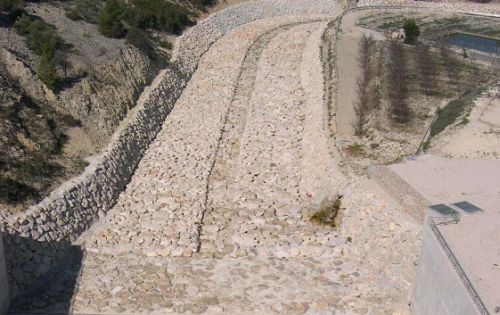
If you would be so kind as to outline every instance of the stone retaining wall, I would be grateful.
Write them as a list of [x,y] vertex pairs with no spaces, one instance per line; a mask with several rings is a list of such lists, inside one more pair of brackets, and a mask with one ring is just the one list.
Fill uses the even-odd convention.
[[43,283],[45,276],[51,275],[58,276],[55,272],[63,259],[72,248],[71,243],[114,205],[118,197],[130,180],[138,163],[151,141],[155,138],[165,119],[180,95],[188,79],[196,69],[199,60],[215,41],[235,27],[255,20],[277,16],[333,13],[336,7],[335,1],[327,0],[302,1],[297,0],[265,0],[250,2],[224,10],[210,17],[178,39],[172,60],[176,66],[162,71],[150,86],[142,94],[137,104],[115,132],[106,150],[87,167],[83,174],[65,183],[40,203],[20,213],[14,215],[0,222],[0,229],[5,233],[4,237],[7,265],[12,296],[29,293],[37,288],[37,283]]
[[410,6],[428,8],[461,13],[470,13],[484,15],[490,15],[500,17],[500,3],[485,3],[463,2],[431,2],[425,1],[403,0],[360,0],[357,5],[358,7],[377,6]]
[[116,132],[107,148],[80,176],[65,183],[40,203],[21,213],[16,214],[6,219],[1,225],[1,230],[5,232],[4,238],[7,262],[9,268],[11,290],[13,296],[26,291],[38,277],[46,273],[62,259],[74,240],[83,232],[89,228],[99,215],[104,215],[113,204],[130,179],[142,155],[159,130],[166,116],[171,110],[185,83],[185,79],[174,70],[166,68],[140,98],[138,104]]
[[330,0],[263,0],[245,2],[214,14],[181,36],[174,47],[172,61],[176,63],[181,71],[187,75],[191,75],[196,70],[197,64],[202,55],[206,52],[215,41],[234,28],[259,19],[290,15],[331,15],[340,10],[336,1]]

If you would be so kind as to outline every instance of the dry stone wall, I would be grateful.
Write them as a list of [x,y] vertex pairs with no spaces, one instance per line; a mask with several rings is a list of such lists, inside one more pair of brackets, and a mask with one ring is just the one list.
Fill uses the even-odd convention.
[[138,104],[113,137],[106,151],[78,177],[65,183],[39,204],[4,220],[1,227],[5,234],[4,238],[7,262],[9,269],[12,295],[16,295],[29,289],[36,279],[57,265],[71,247],[71,243],[83,232],[89,228],[99,215],[103,215],[113,204],[130,179],[137,164],[148,145],[155,137],[163,121],[181,92],[185,81],[175,70],[165,69],[155,80],[152,85],[141,97]]
[[336,1],[328,0],[315,0],[311,1],[295,0],[264,0],[245,2],[216,13],[190,30],[178,40],[174,48],[172,59],[178,66],[182,72],[189,75],[195,71],[199,60],[215,41],[231,30],[242,25],[256,20],[282,16],[305,15],[331,15],[339,9]]
[[410,6],[428,8],[461,13],[488,15],[492,15],[500,17],[500,3],[484,3],[462,2],[432,2],[424,1],[402,0],[360,0],[357,5],[358,7],[377,6]]
[[179,39],[172,60],[176,66],[162,71],[150,86],[144,91],[135,107],[115,132],[106,150],[92,162],[82,175],[65,183],[39,204],[0,222],[0,228],[4,233],[5,250],[12,297],[34,290],[41,277],[53,274],[49,271],[56,269],[68,252],[73,249],[72,242],[92,225],[100,216],[104,216],[116,202],[118,197],[130,180],[134,171],[147,147],[156,136],[163,123],[190,77],[196,69],[200,59],[213,43],[235,27],[255,20],[276,16],[299,15],[321,15],[333,13],[336,9],[335,1],[327,0],[301,1],[274,1],[266,0],[246,3],[215,14],[191,30]]

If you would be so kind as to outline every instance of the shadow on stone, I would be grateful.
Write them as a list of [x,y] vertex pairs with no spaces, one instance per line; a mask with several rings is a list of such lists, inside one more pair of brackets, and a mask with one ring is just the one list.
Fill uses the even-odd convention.
[[3,233],[5,253],[9,283],[12,298],[9,313],[47,313],[70,314],[71,302],[83,261],[83,252],[79,246],[75,246],[66,241],[54,242],[43,242],[24,237]]

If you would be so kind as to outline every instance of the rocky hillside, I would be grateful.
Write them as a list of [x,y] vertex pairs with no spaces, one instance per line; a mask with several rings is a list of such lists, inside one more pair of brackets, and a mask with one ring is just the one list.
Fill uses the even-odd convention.
[[[196,17],[215,1],[199,0],[160,1],[142,0],[132,2],[91,0],[36,2],[24,2],[13,0],[0,0],[0,120],[0,147],[2,154],[0,161],[0,215],[22,210],[39,201],[63,181],[80,173],[86,164],[85,159],[105,146],[108,140],[127,113],[135,104],[142,91],[168,62],[171,43],[182,29],[195,23]],[[139,21],[151,15],[154,7],[166,20],[159,20],[157,26],[147,25]],[[122,29],[119,34],[106,32],[106,27]],[[120,15],[113,9],[117,6],[122,9]],[[161,27],[174,24],[175,28]],[[105,12],[112,15],[111,21]]]
[[11,211],[20,210],[31,203],[39,200],[44,193],[59,183],[68,175],[80,172],[85,164],[81,156],[76,155],[60,158],[64,145],[68,142],[67,129],[78,126],[78,122],[70,116],[58,112],[51,107],[36,101],[26,94],[19,86],[6,72],[4,67],[0,66],[0,118],[1,122],[0,135],[0,167],[1,171],[0,180],[0,211]]

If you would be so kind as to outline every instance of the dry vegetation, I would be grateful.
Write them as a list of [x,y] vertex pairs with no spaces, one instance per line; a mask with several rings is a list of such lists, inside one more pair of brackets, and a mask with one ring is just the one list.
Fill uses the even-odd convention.
[[[457,31],[472,32],[491,36],[500,35],[500,21],[494,19],[472,18],[460,15],[444,16],[431,15],[427,16],[420,13],[402,14],[398,12],[365,16],[358,21],[361,26],[388,34],[401,28],[407,18],[414,17],[421,28],[421,35],[415,45],[409,45],[396,41],[378,41],[370,45],[371,57],[366,57],[367,47],[367,37],[360,38],[359,52],[362,74],[358,82],[358,92],[356,133],[359,137],[343,145],[345,154],[354,158],[352,162],[356,167],[369,165],[373,163],[389,163],[416,152],[431,121],[437,114],[437,119],[431,131],[431,136],[436,136],[450,125],[466,123],[474,98],[488,85],[500,79],[500,71],[489,65],[464,57],[461,51],[454,49],[447,44],[444,37]],[[370,103],[370,96],[380,96],[377,106],[361,106]],[[366,83],[366,80],[380,84]],[[366,86],[373,88],[367,92]]]
[[324,225],[334,227],[338,225],[340,220],[339,216],[339,212],[341,208],[341,204],[342,196],[338,196],[334,202],[327,202],[323,205],[321,207],[318,211],[311,216],[310,221],[315,224]]
[[357,120],[355,127],[355,131],[356,135],[361,136],[364,134],[364,126],[366,122],[368,111],[373,107],[373,95],[370,90],[370,82],[373,77],[371,63],[371,59],[376,49],[374,37],[364,35],[361,39],[359,45],[358,63],[361,70],[361,75],[357,81],[357,85],[358,101],[355,105]]
[[[16,212],[40,201],[65,180],[82,172],[87,163],[84,158],[95,153],[104,145],[113,130],[95,131],[92,124],[86,124],[85,115],[97,119],[119,122],[140,94],[141,84],[147,84],[148,78],[168,61],[171,40],[186,27],[195,23],[197,18],[218,1],[212,0],[137,0],[131,1],[111,0],[30,1],[14,0],[0,0],[0,49],[7,49],[22,60],[28,60],[26,65],[34,75],[34,79],[21,82],[34,82],[39,79],[54,92],[55,98],[69,107],[60,109],[59,103],[30,97],[31,86],[22,86],[0,61],[0,152],[0,217],[7,212]],[[122,69],[116,64],[122,61],[119,56],[126,43],[136,46],[147,58],[147,62],[140,59],[129,73],[114,73],[107,78],[93,76],[103,69]],[[138,91],[129,104],[124,104],[129,98],[118,99],[116,103],[108,102],[117,94],[109,92],[110,85],[118,90],[127,84],[125,77],[135,78]],[[140,54],[124,54],[128,62]],[[85,93],[84,98],[78,93],[72,93],[75,86]],[[88,79],[88,85],[79,84]],[[101,110],[94,110],[104,103]],[[106,38],[102,34],[117,38]]]
[[69,154],[63,154],[63,148],[67,141],[66,132],[68,128],[77,127],[79,123],[70,116],[60,113],[48,106],[40,106],[26,95],[5,75],[0,66],[0,120],[2,128],[0,130],[0,150],[2,154],[0,158],[0,212],[7,210],[11,212],[20,210],[38,201],[66,178],[80,173],[86,164],[79,151]]

